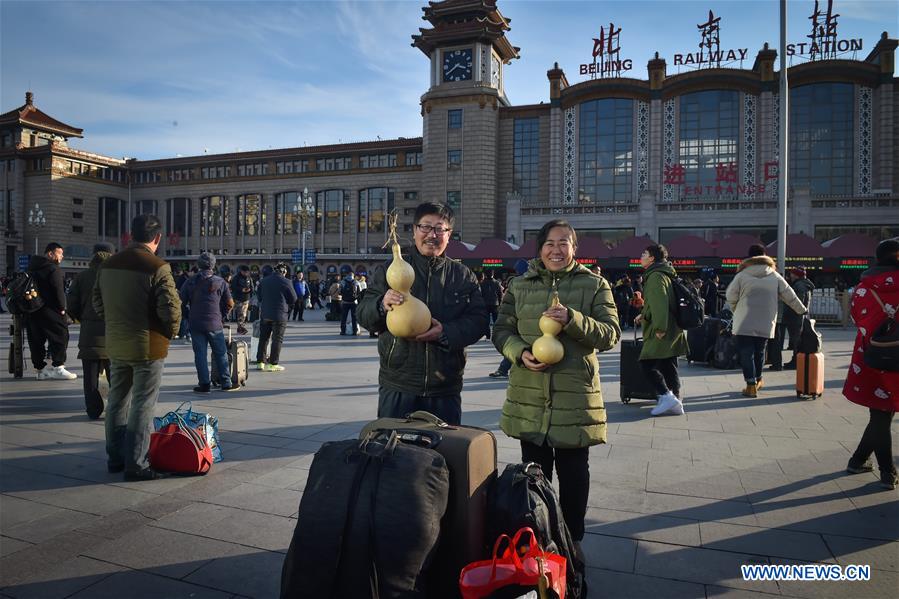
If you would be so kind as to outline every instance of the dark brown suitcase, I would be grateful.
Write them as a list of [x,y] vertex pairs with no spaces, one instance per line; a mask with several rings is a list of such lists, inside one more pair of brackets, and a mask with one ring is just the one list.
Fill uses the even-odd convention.
[[364,438],[369,432],[379,430],[396,430],[401,441],[419,444],[435,450],[443,456],[449,469],[450,481],[448,506],[441,527],[441,535],[430,575],[428,597],[460,597],[458,582],[461,569],[469,563],[489,557],[490,548],[485,538],[487,511],[487,492],[497,473],[497,454],[496,439],[490,431],[474,427],[448,425],[430,412],[416,411],[404,419],[382,418],[371,422],[363,428],[359,438]]

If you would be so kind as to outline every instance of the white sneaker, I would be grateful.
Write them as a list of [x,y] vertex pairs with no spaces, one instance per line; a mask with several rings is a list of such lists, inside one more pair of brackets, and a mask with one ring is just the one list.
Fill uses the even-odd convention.
[[669,410],[669,413],[676,415],[684,415],[685,412],[683,402],[677,397],[677,404]]
[[66,370],[65,366],[63,365],[57,367],[52,367],[49,373],[48,378],[58,379],[71,380],[77,379],[77,375]]
[[[669,391],[663,395],[659,396],[657,405],[651,410],[651,416],[658,416],[667,412],[682,403]],[[682,411],[682,404],[680,410]]]
[[36,380],[44,380],[52,378],[49,372],[49,368],[45,367],[36,371]]

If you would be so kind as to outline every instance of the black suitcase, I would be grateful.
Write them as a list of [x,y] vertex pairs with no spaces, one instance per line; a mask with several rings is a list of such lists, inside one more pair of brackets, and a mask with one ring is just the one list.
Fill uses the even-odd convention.
[[701,327],[695,328],[687,331],[688,352],[687,358],[689,362],[711,362],[714,351],[716,339],[723,327],[721,319],[715,318],[706,318]]
[[418,443],[421,435],[426,435],[427,444],[445,458],[450,476],[449,501],[441,527],[443,531],[430,575],[429,597],[456,597],[460,595],[458,585],[459,574],[464,566],[472,562],[488,558],[493,539],[486,539],[488,490],[497,473],[497,450],[496,439],[490,431],[474,427],[448,425],[433,414],[423,411],[416,411],[404,418],[380,418],[365,425],[359,437],[363,438],[372,431],[397,431],[401,441]]
[[643,344],[643,339],[637,337],[637,327],[634,328],[634,340],[621,340],[620,367],[620,395],[622,403],[628,404],[632,398],[657,400],[658,394],[649,382],[642,369],[639,359]]
[[733,335],[729,324],[719,335],[716,341],[712,362],[712,366],[719,369],[735,369],[740,367],[739,356],[736,341],[736,337]]
[[8,371],[15,378],[22,378],[24,374],[24,334],[23,330],[24,326],[23,317],[20,315],[12,315],[13,322],[10,326],[10,332],[11,340],[9,348],[8,361]]
[[343,598],[364,599],[369,597],[423,599],[428,596],[424,575],[436,551],[441,519],[446,511],[449,489],[449,475],[445,459],[434,450],[399,441],[396,432],[387,435],[375,433],[363,439],[324,443],[315,455],[300,503],[296,527],[282,568],[281,598]]
[[[247,383],[249,367],[249,349],[247,343],[242,340],[232,340],[231,327],[226,324],[227,336],[226,348],[232,386],[245,386]],[[215,360],[211,360],[211,367],[210,378],[213,385],[220,386],[221,380]]]

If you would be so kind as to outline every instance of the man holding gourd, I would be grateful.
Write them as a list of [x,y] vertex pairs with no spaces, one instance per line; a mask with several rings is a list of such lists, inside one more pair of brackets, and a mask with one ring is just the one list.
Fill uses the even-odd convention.
[[461,423],[461,394],[466,347],[476,342],[486,331],[487,317],[483,299],[474,274],[462,264],[444,256],[454,224],[454,215],[451,208],[443,204],[427,202],[417,206],[414,218],[414,246],[409,248],[404,259],[397,241],[395,217],[391,223],[392,259],[387,266],[376,268],[358,305],[358,320],[363,327],[378,334],[378,348],[380,359],[378,417],[401,417],[418,410],[427,410],[453,426]]
[[565,520],[575,541],[582,541],[589,488],[588,452],[590,446],[606,442],[606,415],[601,392],[596,351],[607,351],[616,345],[620,336],[619,319],[609,283],[576,261],[577,238],[575,230],[565,220],[552,220],[542,227],[537,236],[538,257],[530,261],[528,271],[512,280],[503,299],[493,336],[494,345],[513,364],[499,426],[506,434],[521,441],[523,462],[536,462],[551,481],[554,464],[559,476],[560,501]]

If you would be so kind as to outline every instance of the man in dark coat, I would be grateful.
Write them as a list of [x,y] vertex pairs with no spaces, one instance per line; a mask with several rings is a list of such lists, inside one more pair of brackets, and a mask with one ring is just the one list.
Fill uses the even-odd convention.
[[[287,324],[290,309],[298,299],[292,284],[286,277],[289,272],[287,265],[280,263],[273,269],[268,266],[264,267],[263,274],[268,270],[269,274],[260,281],[257,293],[260,306],[260,337],[256,360],[258,369],[270,372],[281,372],[285,368],[279,364],[280,353]],[[265,359],[266,349],[271,338],[271,349],[267,363]]]
[[[802,326],[803,316],[791,310],[783,310],[783,326],[789,335],[788,349],[793,350],[793,356],[790,361],[783,365],[783,369],[796,370],[796,354],[795,350]],[[796,295],[808,311],[810,307],[812,292],[815,288],[814,284],[807,278],[805,269],[801,267],[796,267],[787,272],[787,279]]]
[[486,338],[490,340],[492,328],[498,317],[499,306],[502,300],[503,292],[501,285],[495,280],[493,271],[488,269],[483,273],[479,273],[484,279],[479,278],[480,288],[488,318],[488,325]]
[[99,419],[105,407],[105,400],[99,390],[99,379],[101,371],[109,382],[110,362],[106,351],[105,332],[105,322],[95,311],[92,304],[92,295],[98,269],[102,263],[114,253],[114,248],[111,243],[101,242],[93,246],[93,255],[88,268],[77,275],[69,291],[68,298],[68,312],[71,318],[80,323],[80,332],[78,342],[79,351],[78,355],[83,367],[83,383],[86,411],[89,419]]
[[454,215],[451,208],[443,204],[427,202],[417,206],[414,218],[414,246],[406,252],[406,259],[415,271],[415,279],[410,293],[428,305],[432,319],[431,329],[412,339],[397,338],[386,329],[386,313],[405,300],[403,294],[389,288],[386,281],[386,265],[376,269],[359,305],[359,321],[363,327],[378,334],[378,349],[380,357],[378,417],[400,417],[417,410],[427,410],[453,426],[461,423],[461,394],[466,347],[478,341],[487,328],[487,317],[482,296],[474,274],[462,264],[444,256],[454,222]]
[[[34,280],[39,296],[43,298],[45,304],[39,310],[27,315],[26,323],[32,363],[37,373],[36,379],[76,379],[78,376],[65,369],[66,354],[69,337],[66,315],[66,301],[64,275],[59,267],[64,257],[63,247],[53,241],[46,246],[44,256],[32,256],[28,270]],[[49,347],[52,363],[51,368],[46,368],[46,350],[45,345]]]
[[238,331],[242,333],[246,331],[245,325],[248,316],[250,300],[252,295],[253,287],[253,282],[250,273],[250,268],[246,265],[239,266],[237,275],[232,278],[231,283],[231,294],[235,304],[233,310],[234,315],[238,325]]

